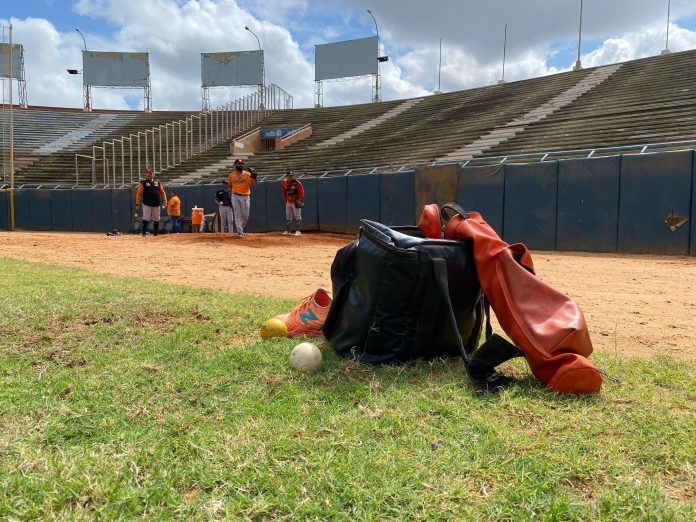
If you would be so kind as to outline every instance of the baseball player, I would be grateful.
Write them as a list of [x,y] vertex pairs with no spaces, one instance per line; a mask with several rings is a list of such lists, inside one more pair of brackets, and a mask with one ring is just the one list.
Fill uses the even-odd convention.
[[216,192],[215,201],[218,206],[218,211],[220,219],[220,232],[228,232],[233,233],[233,222],[234,218],[232,206],[232,194],[230,190],[229,181],[224,179],[222,189]]
[[234,161],[235,170],[230,173],[228,179],[232,192],[232,206],[234,214],[234,220],[238,238],[242,238],[244,229],[248,221],[250,209],[250,185],[257,182],[257,173],[253,168],[248,171],[244,169],[244,160],[238,159]]
[[160,182],[154,179],[152,169],[145,169],[145,179],[141,180],[138,186],[135,198],[135,211],[137,212],[142,198],[142,222],[141,235],[145,236],[147,232],[149,221],[153,221],[154,231],[154,235],[157,236],[159,227],[160,217],[160,207],[162,204],[167,205],[167,199],[164,187]]
[[[283,193],[285,203],[286,223],[286,228],[282,235],[288,235],[293,234],[296,236],[301,236],[301,227],[302,221],[301,214],[301,210],[304,204],[304,190],[301,182],[295,178],[293,171],[288,171],[285,178],[281,183],[281,189]],[[293,217],[296,223],[296,230],[292,231],[291,228]]]

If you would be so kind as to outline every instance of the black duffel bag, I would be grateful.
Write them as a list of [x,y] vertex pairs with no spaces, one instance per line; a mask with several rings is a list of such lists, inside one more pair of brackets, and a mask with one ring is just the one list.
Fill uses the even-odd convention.
[[466,241],[424,238],[418,227],[390,227],[368,220],[362,220],[358,239],[338,251],[331,267],[331,274],[334,299],[322,330],[325,337],[342,357],[368,363],[391,363],[459,356],[463,357],[469,375],[478,390],[499,389],[510,380],[494,371],[494,367],[501,362],[519,354],[516,348],[496,335],[490,336],[484,345],[478,346],[484,318],[484,298],[478,281],[471,243]]

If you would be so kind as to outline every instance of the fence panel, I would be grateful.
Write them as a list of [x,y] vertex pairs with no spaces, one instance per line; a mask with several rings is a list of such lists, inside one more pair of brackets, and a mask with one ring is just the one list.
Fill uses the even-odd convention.
[[599,158],[563,160],[559,162],[558,187],[557,249],[597,252],[614,252],[617,248],[617,233],[619,198],[619,185],[621,162],[620,156]]
[[267,191],[269,187],[267,182],[259,182],[251,187],[250,208],[250,216],[245,231],[252,232],[264,232],[268,230],[267,221]]
[[690,255],[696,255],[696,225],[693,221],[696,217],[696,150],[694,150],[692,160],[692,194],[691,199],[692,203],[688,225],[690,228]]
[[347,229],[346,224],[347,182],[347,176],[318,179],[317,186],[318,222],[320,231],[325,232],[346,233]]
[[505,167],[501,165],[492,165],[494,166],[465,167],[459,168],[459,174],[457,198],[457,203],[465,209],[479,212],[493,229],[502,237],[504,232],[503,226],[504,220]]
[[621,164],[618,239],[618,248],[620,252],[688,255],[689,251],[689,228],[688,223],[672,231],[665,222],[671,214],[689,218],[691,209],[693,151],[648,154],[624,155]]
[[9,192],[0,192],[0,230],[8,230],[11,228],[10,207],[10,196]]
[[14,189],[14,202],[15,224],[15,229],[23,229],[30,230],[31,228],[30,216],[31,194],[32,189]]
[[111,192],[111,216],[112,228],[116,228],[120,231],[129,231],[133,225],[134,215],[134,195],[129,187],[124,189],[113,189]]
[[523,242],[529,249],[540,250],[554,250],[556,246],[557,181],[558,162],[506,165],[505,174],[504,218],[504,240],[511,243]]
[[112,197],[111,190],[107,189],[108,190],[93,190],[92,193],[92,230],[96,232],[107,232],[112,230]]
[[417,222],[421,211],[424,205],[434,203],[440,205],[455,201],[457,197],[458,185],[458,173],[459,167],[455,164],[432,167],[416,168],[414,175],[415,211],[414,218],[414,222]]
[[[318,230],[319,226],[318,213],[318,201],[317,178],[303,178],[299,180],[302,182],[305,194],[305,204],[302,210],[302,230]],[[283,212],[283,230],[285,225],[284,208],[284,202],[281,203]],[[279,187],[274,187],[274,189],[280,193],[281,192]]]
[[92,231],[93,229],[92,209],[93,203],[92,190],[88,189],[75,189],[71,191],[71,205],[73,216],[72,223],[73,227],[73,231]]
[[355,232],[359,229],[361,219],[366,219],[374,221],[380,221],[380,175],[357,175],[355,176],[346,176],[347,184],[347,197],[346,210],[347,232]]
[[388,174],[380,174],[380,222],[388,226],[403,225],[411,225],[415,224],[415,203],[414,172],[406,172],[408,173]]
[[29,192],[30,198],[30,226],[31,230],[39,230],[46,231],[52,229],[51,220],[51,199],[50,190],[42,189],[34,189]]
[[59,231],[73,231],[73,222],[72,199],[71,190],[50,190],[51,204],[51,220],[52,230]]

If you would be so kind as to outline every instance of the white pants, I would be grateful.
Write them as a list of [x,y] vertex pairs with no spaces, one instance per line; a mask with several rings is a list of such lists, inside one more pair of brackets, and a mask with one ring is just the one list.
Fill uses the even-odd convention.
[[301,208],[296,207],[294,203],[286,203],[285,209],[286,217],[286,230],[290,230],[292,222],[293,216],[296,222],[297,230],[300,230],[302,221],[301,214]]
[[228,206],[218,205],[220,221],[220,232],[228,232],[232,233],[233,231],[234,214],[232,206]]
[[160,206],[149,206],[142,203],[142,217],[143,221],[153,221],[160,222]]
[[234,214],[234,221],[236,228],[238,234],[242,234],[249,218],[250,206],[250,196],[240,196],[233,194],[232,197],[232,206]]

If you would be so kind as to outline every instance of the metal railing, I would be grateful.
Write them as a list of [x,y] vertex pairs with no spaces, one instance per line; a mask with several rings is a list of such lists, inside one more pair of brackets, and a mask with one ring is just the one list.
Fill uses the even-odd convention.
[[[145,168],[151,168],[156,175],[181,164],[190,158],[221,144],[246,131],[275,110],[293,108],[293,97],[277,85],[264,86],[264,93],[254,92],[210,111],[203,111],[180,120],[162,124],[118,138],[103,141],[101,146],[93,145],[91,155],[75,154],[75,167],[76,187],[80,185],[79,158],[91,160],[90,185],[97,185],[98,172],[97,163],[102,162],[101,181],[104,185],[116,186],[119,182],[123,185],[136,182]],[[260,103],[265,98],[265,104]]]
[[[509,163],[523,160],[530,163],[536,162],[551,161],[555,159],[574,158],[578,159],[629,153],[643,154],[657,152],[666,149],[689,150],[696,149],[696,140],[684,140],[680,141],[649,143],[588,149],[571,149],[555,151],[545,151],[495,156],[482,156],[463,161],[435,162],[415,162],[397,163],[374,166],[331,170],[323,169],[319,170],[297,171],[300,177],[325,177],[364,174],[397,173],[420,167],[429,167],[441,165],[458,164],[462,166],[492,165]],[[62,188],[66,189],[79,187],[76,185],[43,183],[24,183],[14,188],[40,188],[55,189]],[[131,186],[132,182],[113,183],[107,182],[101,184],[96,182],[79,188],[120,188]],[[183,183],[177,185],[203,185],[219,183],[223,178],[215,178]],[[280,173],[260,176],[259,181],[282,179],[284,173]],[[7,183],[0,183],[0,189],[10,187]],[[108,170],[108,158],[105,158],[106,167]],[[93,160],[92,156],[81,156]],[[96,161],[102,161],[101,157]]]

